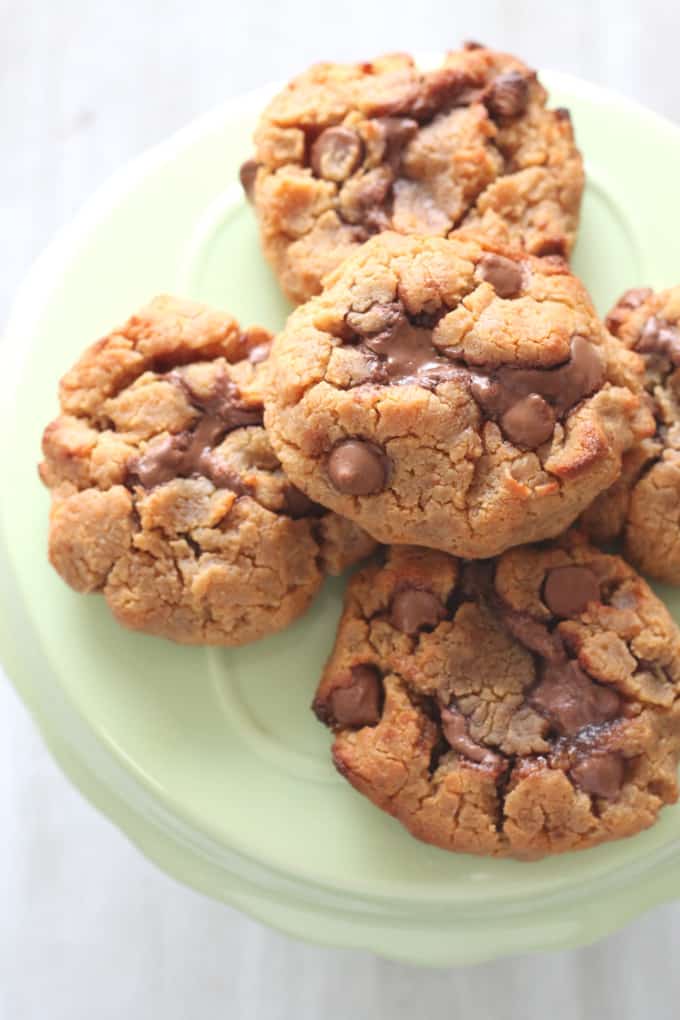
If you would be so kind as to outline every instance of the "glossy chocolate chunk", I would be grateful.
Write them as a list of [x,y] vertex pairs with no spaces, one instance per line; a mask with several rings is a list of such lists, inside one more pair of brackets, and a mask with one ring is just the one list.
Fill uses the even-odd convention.
[[515,117],[524,113],[528,104],[529,92],[529,84],[527,78],[518,71],[511,71],[497,76],[489,87],[484,98],[484,102],[491,117],[497,119]]
[[202,413],[192,429],[157,440],[149,445],[142,455],[134,459],[129,466],[131,476],[147,489],[179,477],[203,476],[211,480],[216,487],[244,491],[244,487],[239,478],[219,461],[213,451],[228,433],[237,428],[262,424],[262,406],[244,404],[236,386],[224,375],[220,376],[213,391],[207,395],[201,395],[194,391],[180,372],[173,372],[167,377],[185,393],[191,404]]
[[593,754],[584,757],[570,769],[571,778],[581,789],[590,794],[610,799],[615,798],[621,790],[625,776],[624,760],[620,755],[613,753],[608,754]]
[[175,436],[168,436],[149,445],[144,454],[134,460],[130,465],[131,472],[142,486],[149,489],[177,477],[182,476],[188,442],[188,433]]
[[330,454],[328,461],[328,475],[331,483],[338,492],[349,495],[364,496],[376,494],[384,490],[388,476],[388,462],[383,452],[371,442],[356,439],[340,442]]
[[496,374],[496,378],[502,388],[509,394],[514,394],[516,398],[535,393],[549,402],[559,417],[581,400],[592,393],[603,384],[605,373],[602,357],[596,347],[583,337],[576,335],[571,340],[569,361],[563,365],[552,369],[516,369],[509,366],[500,369]]
[[332,693],[330,699],[330,709],[332,718],[338,726],[357,728],[369,725],[374,725],[380,720],[381,681],[379,671],[371,665],[359,665],[352,668],[350,681],[348,685],[336,688]]
[[605,321],[607,327],[614,335],[618,335],[618,333],[622,324],[628,316],[628,312],[637,308],[641,305],[652,295],[653,291],[649,288],[631,288],[623,294],[617,303],[607,316]]
[[365,344],[372,352],[381,356],[383,369],[388,379],[392,382],[416,381],[456,373],[456,368],[447,359],[442,357],[433,345],[431,329],[414,326],[407,319],[400,319],[393,328],[365,340]]
[[398,170],[405,148],[418,131],[418,124],[416,120],[406,117],[382,117],[375,121],[382,135],[385,148],[384,153],[384,160],[391,165],[393,169]]
[[571,340],[569,362],[554,369],[524,369],[505,366],[488,375],[478,369],[470,373],[470,392],[488,416],[500,421],[501,426],[508,439],[520,446],[534,448],[551,437],[555,421],[581,400],[603,385],[605,374],[602,358],[597,348],[583,337],[576,335]]
[[512,635],[526,647],[548,661],[555,662],[563,662],[567,659],[563,643],[557,632],[551,632],[546,625],[535,620],[526,614],[503,609],[503,621]]
[[441,719],[442,731],[445,738],[453,750],[477,763],[493,764],[498,760],[498,756],[487,748],[475,742],[469,735],[465,718],[460,712],[451,708],[442,708],[441,713]]
[[363,142],[357,133],[351,129],[343,126],[329,127],[322,132],[312,145],[310,162],[314,173],[319,177],[337,182],[341,182],[347,179],[357,168],[363,157]]
[[552,409],[542,397],[537,394],[533,393],[517,401],[509,408],[501,418],[501,428],[510,441],[518,446],[534,449],[549,439],[553,433],[555,422],[555,415]]
[[397,301],[392,302],[375,302],[367,309],[363,311],[350,310],[345,318],[348,327],[362,338],[373,337],[394,331],[405,319],[405,312],[402,304]]
[[392,602],[390,620],[394,627],[411,636],[424,629],[433,629],[446,616],[444,607],[438,598],[428,591],[410,587],[402,590],[395,595]]
[[552,663],[545,666],[542,679],[532,692],[531,703],[550,720],[559,733],[571,736],[588,726],[596,726],[614,718],[619,712],[621,701],[619,696],[614,690],[596,683],[573,660],[563,664]]
[[664,319],[656,316],[651,316],[645,323],[634,348],[639,352],[645,354],[653,353],[669,359],[674,366],[680,365],[680,329]]
[[574,617],[584,612],[590,602],[600,601],[600,584],[594,572],[586,567],[569,565],[552,569],[547,575],[544,586],[543,597],[547,606],[558,617]]
[[500,298],[514,298],[521,292],[523,281],[523,273],[521,265],[511,259],[497,254],[490,253],[483,255],[477,266],[476,276],[480,279],[491,284]]

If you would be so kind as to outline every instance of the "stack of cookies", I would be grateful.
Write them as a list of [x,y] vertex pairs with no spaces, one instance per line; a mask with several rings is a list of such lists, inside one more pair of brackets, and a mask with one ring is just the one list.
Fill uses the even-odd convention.
[[653,823],[662,805],[676,801],[680,735],[680,634],[666,609],[635,570],[680,585],[680,291],[629,290],[602,323],[583,284],[568,269],[585,178],[568,111],[552,108],[536,75],[514,58],[470,43],[433,71],[422,71],[404,54],[357,65],[318,65],[291,82],[263,112],[241,180],[259,221],[263,251],[295,309],[277,337],[190,301],[161,296],[87,351],[60,383],[61,415],[45,429],[41,477],[52,493],[49,550],[53,567],[77,591],[103,593],[117,620],[132,628],[186,643],[236,646],[282,629],[305,612],[326,576],[373,557],[348,583],[344,614],[312,707],[334,734],[333,762],[350,783],[420,839],[453,851],[532,858],[630,835]]

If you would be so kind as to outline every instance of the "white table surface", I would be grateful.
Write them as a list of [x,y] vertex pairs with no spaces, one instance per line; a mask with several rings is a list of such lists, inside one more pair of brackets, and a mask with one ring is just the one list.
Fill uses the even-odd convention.
[[[475,1020],[580,1020],[663,1020],[680,1015],[680,904],[661,908],[591,949],[446,971],[422,971],[382,961],[364,953],[337,952],[298,944],[172,882],[148,863],[69,786],[47,754],[32,723],[0,670],[0,1020],[216,1020],[223,1017],[264,1020],[356,1020],[437,1015]],[[287,0],[192,0],[0,0],[0,324],[22,274],[54,231],[116,166],[227,96],[292,73],[318,58],[353,59],[400,48],[433,49],[473,37],[515,51],[536,66],[566,70],[611,86],[674,118],[680,112],[680,6],[673,0],[604,0],[557,5],[540,0],[477,1],[421,0],[414,5],[383,0]]]

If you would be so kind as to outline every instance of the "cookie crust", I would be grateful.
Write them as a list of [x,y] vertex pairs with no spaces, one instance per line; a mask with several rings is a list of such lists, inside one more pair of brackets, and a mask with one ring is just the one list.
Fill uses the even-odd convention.
[[395,816],[415,837],[448,850],[528,859],[587,847],[633,834],[653,824],[662,806],[677,799],[676,767],[680,750],[680,635],[666,610],[641,578],[622,559],[599,552],[571,533],[556,543],[516,549],[485,563],[463,563],[441,553],[410,547],[388,549],[384,563],[375,563],[356,574],[349,587],[335,645],[313,704],[317,716],[334,730],[333,759],[341,775],[379,807]]
[[472,558],[494,556],[510,546],[558,535],[621,473],[621,454],[653,430],[653,420],[640,400],[642,364],[638,356],[610,337],[600,322],[585,290],[561,259],[538,259],[464,232],[447,239],[404,236],[388,232],[371,239],[328,278],[324,292],[295,311],[274,344],[271,359],[277,386],[267,393],[265,420],[274,448],[291,480],[314,500],[355,521],[382,543],[415,543]]
[[258,327],[242,331],[232,316],[189,301],[161,296],[86,351],[60,384],[61,414],[45,429],[40,474],[52,497],[49,533],[49,558],[63,579],[79,592],[101,592],[118,621],[131,628],[190,644],[241,645],[281,629],[306,610],[327,572],[337,573],[372,550],[374,543],[355,526],[315,506],[286,480],[262,426],[262,390],[271,335]]
[[318,64],[289,83],[264,111],[255,135],[255,155],[242,169],[241,179],[258,215],[263,249],[286,293],[296,304],[319,292],[323,277],[370,236],[384,230],[444,236],[460,226],[477,229],[500,242],[522,244],[530,253],[568,255],[574,243],[584,180],[582,159],[576,147],[568,110],[547,108],[547,95],[535,73],[514,57],[481,46],[448,53],[439,69],[421,72],[408,54],[391,54],[363,64]]
[[646,287],[627,291],[609,313],[607,324],[612,333],[628,348],[643,358],[645,366],[644,384],[649,407],[656,421],[653,435],[638,442],[624,455],[622,478],[592,505],[583,516],[583,525],[596,542],[606,542],[622,538],[625,556],[643,572],[659,580],[676,585],[680,584],[680,286],[656,293]]

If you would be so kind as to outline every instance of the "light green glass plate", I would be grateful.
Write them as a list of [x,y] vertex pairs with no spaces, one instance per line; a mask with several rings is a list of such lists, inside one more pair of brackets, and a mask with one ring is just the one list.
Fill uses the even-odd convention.
[[[222,107],[131,164],[95,196],[34,266],[18,298],[4,339],[0,447],[1,506],[0,654],[60,763],[78,786],[151,857],[174,876],[287,932],[315,942],[372,949],[389,957],[435,965],[477,961],[506,953],[582,944],[614,929],[653,904],[680,894],[680,808],[667,809],[653,830],[618,844],[531,865],[448,854],[418,843],[336,777],[329,758],[329,736],[307,709],[339,615],[342,583],[330,581],[308,616],[283,634],[238,651],[187,649],[123,631],[110,619],[102,599],[73,594],[47,566],[45,551],[48,499],[35,474],[41,430],[56,409],[56,381],[82,348],[159,291],[175,291],[225,307],[245,322],[280,327],[288,309],[259,253],[255,223],[236,186],[229,185],[248,150],[254,119],[268,92],[259,92]],[[676,191],[680,174],[680,131],[658,117],[609,93],[561,75],[545,75],[555,103],[571,107],[580,144],[587,154],[589,181],[575,263],[603,312],[626,286],[675,284],[680,273]],[[674,611],[680,610],[678,596],[663,593]]]

